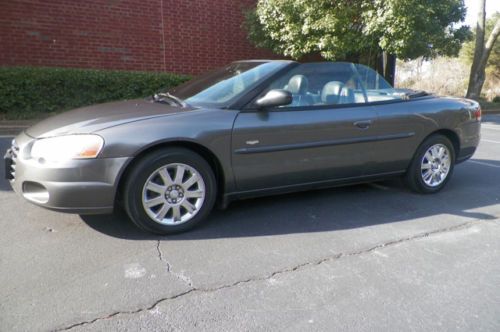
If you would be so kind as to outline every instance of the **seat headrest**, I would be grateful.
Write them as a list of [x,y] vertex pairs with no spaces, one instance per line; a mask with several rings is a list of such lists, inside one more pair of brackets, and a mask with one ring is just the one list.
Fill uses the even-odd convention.
[[339,100],[343,87],[344,89],[344,85],[342,82],[338,81],[333,81],[326,83],[323,88],[321,94],[321,99],[323,103],[328,104],[337,104]]
[[287,90],[293,94],[304,94],[307,92],[308,88],[308,82],[307,78],[303,75],[295,75],[290,78],[290,79],[287,86]]

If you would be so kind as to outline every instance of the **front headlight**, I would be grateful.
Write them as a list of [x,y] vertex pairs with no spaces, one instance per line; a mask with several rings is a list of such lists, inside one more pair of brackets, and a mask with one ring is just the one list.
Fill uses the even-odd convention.
[[73,159],[83,159],[96,158],[103,146],[104,140],[98,135],[87,134],[83,135],[70,135],[46,138],[36,140],[32,146],[30,154],[32,158],[37,159],[41,162],[55,162]]

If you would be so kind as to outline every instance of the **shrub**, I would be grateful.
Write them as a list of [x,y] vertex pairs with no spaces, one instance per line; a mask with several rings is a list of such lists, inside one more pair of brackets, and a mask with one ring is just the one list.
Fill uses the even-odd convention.
[[492,101],[494,103],[500,103],[500,96],[495,96]]
[[455,58],[438,57],[427,62],[422,59],[407,62],[399,61],[396,70],[396,86],[402,88],[407,88],[417,90],[422,90],[440,95],[447,95],[459,97],[465,96],[469,74],[470,67]]
[[26,119],[45,116],[51,113],[55,113],[87,105],[116,100],[143,97],[163,89],[167,89],[186,81],[189,77],[165,73],[99,70],[87,69],[52,68],[42,67],[0,67],[0,119]]

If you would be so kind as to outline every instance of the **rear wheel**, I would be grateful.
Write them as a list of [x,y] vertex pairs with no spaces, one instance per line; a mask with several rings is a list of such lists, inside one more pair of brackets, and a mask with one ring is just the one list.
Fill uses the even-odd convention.
[[216,192],[216,183],[214,174],[209,164],[200,156],[190,150],[179,148],[170,148],[156,151],[142,158],[134,167],[128,177],[123,194],[125,209],[132,220],[137,226],[147,231],[159,234],[171,234],[185,231],[195,226],[206,218],[212,209],[215,202]]
[[453,172],[455,161],[455,151],[453,145],[448,138],[442,135],[433,135],[425,140],[418,149],[405,176],[405,181],[410,188],[416,192],[425,194],[438,192],[444,187],[449,180]]

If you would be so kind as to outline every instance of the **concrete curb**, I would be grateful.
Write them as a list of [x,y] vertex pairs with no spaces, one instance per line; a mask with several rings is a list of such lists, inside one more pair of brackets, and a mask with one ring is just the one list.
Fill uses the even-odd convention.
[[6,127],[0,126],[0,137],[11,136],[15,136],[17,135],[24,130],[30,126],[16,127]]
[[500,107],[499,109],[483,110],[482,111],[483,115],[494,114],[500,114]]
[[37,121],[28,120],[18,121],[14,121],[6,120],[4,121],[0,121],[0,136],[14,136],[21,132],[22,131],[36,123]]

